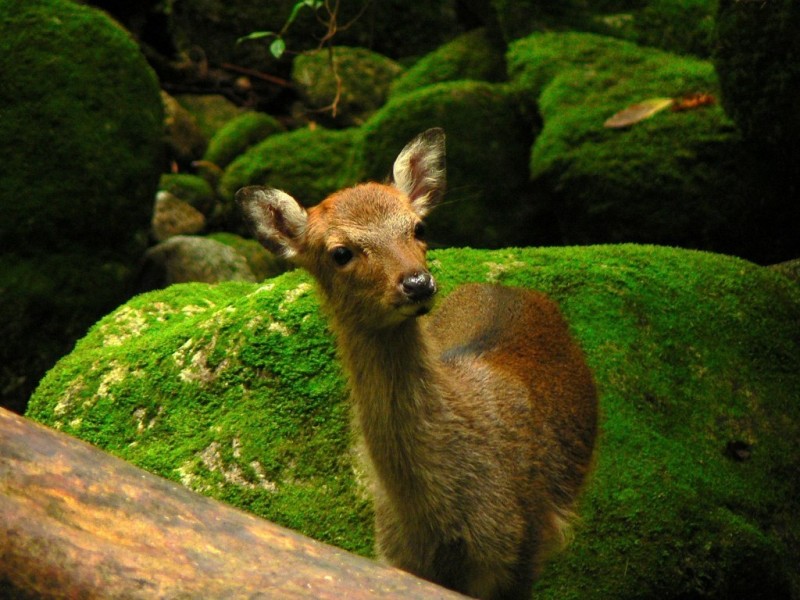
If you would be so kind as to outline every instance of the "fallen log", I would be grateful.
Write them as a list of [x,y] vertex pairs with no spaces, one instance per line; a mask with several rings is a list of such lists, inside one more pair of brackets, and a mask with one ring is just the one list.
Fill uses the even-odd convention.
[[312,598],[329,599],[390,598],[419,599],[463,597],[407,574],[324,544],[195,493],[179,485],[136,468],[85,443],[0,409],[0,598]]

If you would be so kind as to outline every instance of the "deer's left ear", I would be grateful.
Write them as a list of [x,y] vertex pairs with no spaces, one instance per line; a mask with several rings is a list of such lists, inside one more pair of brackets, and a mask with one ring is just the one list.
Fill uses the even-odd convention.
[[440,128],[432,128],[419,135],[406,145],[395,160],[393,168],[393,184],[410,198],[412,202],[412,206],[419,216],[423,217],[438,203],[444,192],[446,181],[445,148],[445,131]]
[[264,247],[274,253],[290,260],[294,259],[301,253],[302,241],[308,217],[306,211],[294,198],[279,190],[257,186],[248,186],[237,191],[235,198],[251,231]]

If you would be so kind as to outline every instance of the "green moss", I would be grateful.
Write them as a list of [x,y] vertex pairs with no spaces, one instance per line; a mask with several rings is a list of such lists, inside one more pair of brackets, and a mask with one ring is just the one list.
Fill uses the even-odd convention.
[[[736,129],[718,105],[680,112],[667,110],[624,130],[604,128],[605,120],[625,108],[651,98],[676,98],[695,93],[719,94],[713,66],[709,62],[682,57],[591,34],[567,33],[563,34],[538,34],[515,43],[509,54],[509,69],[521,94],[544,121],[542,130],[533,147],[531,169],[537,194],[559,214],[563,236],[568,243],[644,241],[729,252],[766,262],[779,259],[794,237],[787,227],[766,221],[765,213],[778,209],[783,196],[772,190],[767,168],[742,141]],[[763,236],[753,236],[754,229],[770,232]],[[787,246],[781,251],[774,250],[780,244]]]
[[244,257],[253,273],[259,281],[276,276],[288,270],[290,266],[288,262],[265,250],[256,240],[246,239],[234,234],[222,232],[217,232],[207,237],[231,247]]
[[0,228],[0,258],[3,282],[0,286],[0,319],[3,323],[0,380],[0,403],[21,410],[39,378],[90,324],[115,305],[109,299],[121,297],[125,286],[123,264],[135,262],[144,249],[162,157],[163,115],[157,79],[131,37],[101,11],[72,2],[59,0],[32,0],[28,2],[0,1]]
[[[800,286],[775,271],[724,256],[658,247],[629,245],[555,249],[449,250],[432,253],[431,265],[445,295],[463,281],[490,281],[545,290],[558,300],[592,367],[601,393],[602,420],[596,468],[580,508],[581,519],[570,546],[551,560],[537,586],[537,598],[701,597],[705,598],[800,597],[796,563],[800,551],[799,488],[800,384]],[[181,285],[138,297],[101,321],[42,382],[28,411],[31,417],[92,442],[150,470],[318,538],[369,555],[372,541],[369,500],[354,475],[344,382],[312,286],[303,272],[291,272],[264,284]],[[741,443],[751,454],[737,458],[726,449]]]
[[421,132],[432,127],[443,127],[447,134],[448,203],[453,203],[454,208],[431,215],[431,241],[435,244],[492,247],[545,241],[536,204],[529,193],[527,160],[531,141],[531,124],[523,117],[515,95],[505,86],[481,82],[459,81],[436,84],[393,99],[362,128],[363,138],[359,148],[359,163],[367,178],[382,180],[390,173],[394,159],[407,142]]
[[265,185],[283,190],[307,205],[315,204],[334,191],[355,182],[357,178],[354,173],[352,155],[357,133],[356,129],[338,130],[315,129],[296,130],[288,133],[274,135],[253,147],[228,166],[220,182],[220,194],[224,199],[232,201],[234,194],[240,187],[248,185]]
[[222,95],[214,94],[182,94],[174,96],[180,105],[189,113],[206,139],[210,139],[227,123],[242,114],[242,109]]
[[[333,65],[329,53],[321,51],[298,56],[293,63],[292,77],[313,119],[337,126],[360,126],[367,118],[384,104],[388,96],[391,83],[402,71],[402,67],[393,60],[364,48],[337,46],[334,50]],[[336,115],[331,114],[335,102]]]
[[135,43],[125,31],[103,13],[92,8],[64,0],[32,0],[28,2],[3,2],[0,6],[0,69],[3,81],[0,92],[0,245],[30,256],[38,253],[73,252],[78,248],[89,248],[123,260],[136,258],[142,249],[137,233],[147,231],[161,160],[163,116],[157,81]]
[[404,74],[394,81],[391,88],[392,96],[405,94],[426,86],[447,81],[463,80],[467,79],[494,82],[503,81],[506,76],[505,63],[503,52],[500,48],[501,44],[491,38],[485,29],[476,29],[458,37],[422,58]]
[[178,198],[189,204],[207,216],[211,216],[216,200],[216,195],[210,183],[205,179],[197,175],[185,174],[162,174],[159,181],[159,190],[167,191]]
[[203,159],[212,163],[223,169],[238,156],[245,152],[248,148],[274,134],[284,131],[284,127],[273,117],[264,113],[251,111],[243,113],[232,119],[220,128],[210,140]]

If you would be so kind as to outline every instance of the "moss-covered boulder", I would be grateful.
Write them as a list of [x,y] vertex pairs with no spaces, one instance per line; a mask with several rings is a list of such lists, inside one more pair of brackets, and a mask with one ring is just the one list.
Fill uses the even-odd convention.
[[714,48],[715,39],[714,30],[717,0],[571,0],[567,1],[551,0],[463,0],[460,4],[472,22],[486,27],[510,43],[536,32],[577,31],[590,32],[627,40],[681,54],[689,54],[708,59]]
[[723,106],[741,129],[747,139],[763,145],[776,145],[781,147],[781,152],[789,152],[798,158],[797,141],[800,136],[800,24],[800,3],[793,0],[775,0],[768,2],[747,2],[732,0],[720,0],[717,21],[718,44],[714,58],[721,82]]
[[234,281],[256,282],[257,278],[250,268],[247,259],[231,246],[207,237],[190,235],[175,235],[149,249],[144,256],[137,276],[136,285],[137,292],[142,292],[165,288],[174,284],[194,282],[211,283]]
[[569,243],[619,242],[630,241],[677,245],[728,252],[766,263],[796,256],[796,236],[788,221],[789,212],[783,192],[773,187],[768,166],[742,140],[739,132],[718,104],[680,111],[666,110],[625,129],[605,128],[606,120],[619,111],[653,98],[679,98],[697,93],[716,97],[720,88],[711,62],[678,56],[607,37],[581,33],[535,34],[514,44],[508,55],[511,77],[530,107],[540,113],[544,126],[533,147],[531,169],[537,197],[550,202],[558,214],[564,239]]
[[392,83],[391,90],[392,96],[408,93],[426,86],[447,81],[464,80],[472,80],[498,82],[505,80],[506,76],[504,45],[489,34],[485,28],[479,28],[461,35],[422,58]]
[[205,229],[207,224],[205,216],[190,204],[168,192],[160,191],[156,196],[151,224],[151,235],[156,241],[161,242],[177,235],[193,235],[201,232]]
[[[56,348],[68,349],[78,334],[124,298],[124,266],[135,262],[144,247],[163,154],[163,111],[156,77],[128,34],[101,11],[66,0],[32,0],[28,2],[0,1],[0,247],[4,263],[27,274],[0,287],[0,319],[3,342],[0,352],[0,393],[3,403],[21,407],[46,366],[57,358]],[[58,287],[66,272],[82,281]],[[102,292],[84,285],[87,281],[104,282]],[[29,320],[19,315],[39,315]]]
[[224,125],[241,114],[244,110],[220,94],[181,94],[174,96],[180,106],[190,114],[207,140],[211,139]]
[[239,254],[244,257],[249,267],[258,282],[278,275],[292,268],[287,261],[269,252],[258,242],[252,239],[244,238],[235,234],[224,232],[218,232],[206,236],[209,238],[232,248]]
[[360,125],[386,102],[392,82],[402,73],[403,69],[398,63],[382,55],[363,48],[336,46],[332,57],[328,51],[319,51],[299,56],[293,61],[292,79],[299,91],[309,118],[332,126],[347,127]]
[[[548,564],[536,590],[536,598],[800,598],[800,582],[796,568],[800,554],[800,446],[800,342],[796,334],[800,317],[800,286],[775,271],[721,255],[646,246],[612,246],[556,249],[448,250],[432,253],[431,265],[445,295],[459,282],[486,281],[541,289],[556,297],[586,354],[601,393],[601,431],[594,470],[579,511],[581,516],[571,545]],[[330,543],[369,555],[372,543],[370,501],[351,450],[345,384],[309,277],[296,270],[264,284],[181,285],[135,298],[103,320],[42,380],[27,415],[91,442],[149,470]]]
[[173,97],[162,91],[162,97],[165,113],[165,138],[168,161],[181,169],[186,169],[202,156],[206,148],[208,141],[206,134],[202,131],[195,117]]
[[331,130],[318,127],[295,130],[291,132],[274,135],[254,146],[231,163],[225,171],[219,185],[220,196],[233,208],[233,197],[239,188],[248,185],[264,185],[284,190],[306,205],[316,204],[331,193],[358,180],[358,175],[354,169],[353,154],[358,134],[357,129]]
[[382,180],[390,173],[394,159],[406,143],[422,131],[432,127],[443,127],[447,134],[447,169],[449,209],[431,214],[430,241],[436,245],[463,245],[477,247],[494,247],[548,242],[551,238],[550,222],[543,218],[529,190],[528,162],[533,127],[522,114],[515,95],[506,86],[483,82],[457,81],[437,84],[394,98],[361,128],[363,137],[358,147],[358,164],[367,178]]
[[209,162],[222,169],[228,166],[235,158],[244,153],[247,149],[271,135],[285,131],[284,127],[276,118],[261,112],[249,111],[240,114],[229,121],[218,130],[209,141],[203,160]]
[[167,192],[184,201],[208,217],[212,216],[216,200],[214,189],[207,180],[199,176],[186,173],[167,173],[160,176],[158,190]]
[[65,0],[33,0],[24,3],[0,2],[0,68],[4,82],[0,89],[0,213],[0,246],[30,255],[46,250],[50,253],[81,248],[101,250],[118,257],[136,257],[140,248],[135,233],[147,228],[162,155],[162,108],[157,79],[129,35],[100,11]]

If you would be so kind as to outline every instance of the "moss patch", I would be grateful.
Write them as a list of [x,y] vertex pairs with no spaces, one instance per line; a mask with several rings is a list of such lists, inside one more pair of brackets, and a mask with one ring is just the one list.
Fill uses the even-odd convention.
[[205,179],[197,175],[178,173],[168,173],[161,176],[159,182],[159,190],[166,191],[195,208],[207,217],[212,216],[216,198],[215,193],[210,183]]
[[264,113],[251,111],[240,114],[229,121],[218,130],[210,140],[203,159],[223,169],[238,156],[245,152],[248,148],[270,136],[285,130],[282,124],[273,117]]
[[[628,241],[651,242],[735,253],[764,263],[791,257],[795,231],[769,216],[778,213],[785,222],[790,209],[769,173],[769,167],[742,141],[739,132],[718,104],[680,112],[667,110],[624,130],[604,128],[605,119],[630,106],[652,98],[677,98],[702,92],[718,96],[719,88],[712,63],[674,55],[590,33],[537,34],[513,44],[508,56],[511,76],[530,107],[540,113],[544,126],[534,145],[530,164],[537,196],[554,204],[565,241],[570,243],[617,242]],[[759,230],[770,234],[752,235]]]
[[37,381],[92,323],[120,301],[125,287],[123,264],[132,264],[144,249],[162,160],[163,114],[157,79],[134,42],[122,28],[99,10],[66,0],[32,0],[28,2],[0,2],[0,214],[0,261],[3,268],[0,285],[0,318],[3,342],[0,352],[0,404],[22,410]]
[[532,127],[522,114],[516,97],[507,86],[475,81],[456,81],[436,84],[394,98],[361,128],[363,135],[359,148],[359,164],[366,177],[381,181],[390,173],[394,160],[405,144],[421,132],[432,127],[443,127],[447,134],[447,201],[450,208],[434,212],[430,219],[433,244],[494,247],[542,242],[544,236],[535,201],[530,195],[527,162],[532,136]]
[[231,203],[237,190],[245,185],[264,185],[284,190],[306,205],[316,204],[334,191],[356,182],[358,178],[353,169],[353,151],[357,137],[357,130],[352,129],[340,130],[312,129],[308,128],[275,135],[254,146],[230,164],[220,182],[220,196]]
[[[449,250],[432,253],[431,264],[445,294],[464,281],[491,281],[546,290],[560,303],[593,368],[601,394],[602,425],[595,470],[583,500],[573,543],[550,562],[537,586],[537,598],[746,597],[800,597],[796,565],[800,550],[799,500],[800,432],[800,287],[776,271],[720,255],[658,247],[629,245],[555,249]],[[344,382],[311,283],[302,272],[291,272],[263,284],[180,285],[136,298],[101,321],[42,382],[28,411],[31,417],[88,440],[150,470],[318,538],[369,555],[372,541],[370,505],[351,456]]]
[[260,243],[252,239],[246,239],[234,234],[222,232],[217,232],[207,237],[231,247],[246,259],[248,265],[259,282],[260,281],[280,274],[291,268],[290,264],[285,260],[276,256],[264,249]]
[[422,58],[405,73],[394,81],[391,88],[392,96],[405,94],[426,86],[447,81],[464,80],[472,80],[498,82],[505,80],[506,76],[505,62],[502,43],[492,39],[485,29],[481,28],[463,34]]
[[66,0],[33,0],[21,3],[5,2],[0,7],[0,68],[3,80],[0,93],[0,244],[29,256],[44,252],[74,252],[76,248],[90,248],[124,259],[136,258],[142,249],[135,233],[147,230],[160,166],[163,125],[162,105],[156,78],[130,35],[100,11]]

